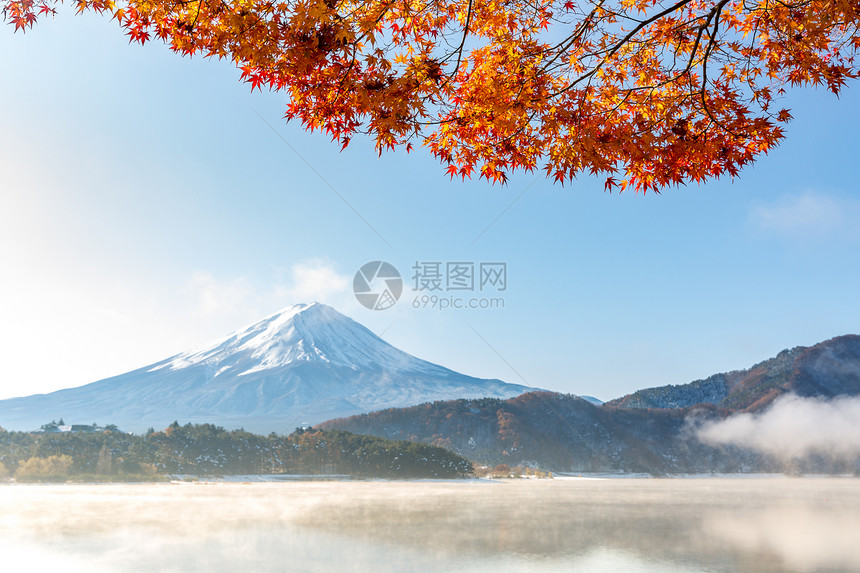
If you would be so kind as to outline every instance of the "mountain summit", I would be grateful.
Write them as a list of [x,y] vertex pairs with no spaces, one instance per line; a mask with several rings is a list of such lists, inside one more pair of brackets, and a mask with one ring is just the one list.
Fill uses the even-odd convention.
[[474,378],[425,361],[393,347],[366,328],[323,303],[294,305],[207,345],[121,375],[78,387],[50,393],[0,401],[0,425],[8,429],[31,430],[53,419],[81,422],[113,423],[125,430],[140,432],[149,427],[162,428],[172,422],[210,422],[230,428],[242,427],[253,432],[287,432],[299,425],[391,407],[401,407],[429,401],[481,397],[512,397],[533,389],[496,380]]
[[315,302],[289,307],[208,345],[179,355],[153,366],[150,370],[163,369],[179,370],[203,364],[217,366],[217,376],[228,372],[240,376],[294,365],[314,363],[345,367],[355,370],[363,368],[382,369],[392,372],[425,371],[429,373],[450,374],[450,370],[416,358],[390,345],[363,326],[326,305]]

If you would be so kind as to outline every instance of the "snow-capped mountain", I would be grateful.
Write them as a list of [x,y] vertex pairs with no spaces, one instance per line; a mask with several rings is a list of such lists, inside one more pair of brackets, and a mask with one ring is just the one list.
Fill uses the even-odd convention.
[[258,432],[288,432],[297,426],[385,408],[410,406],[428,401],[485,397],[509,398],[534,389],[524,386],[467,376],[417,358],[390,345],[358,323],[321,303],[292,306],[210,344],[169,358],[146,367],[80,387],[50,393],[0,401],[0,426],[13,430],[31,430],[60,417],[68,423],[112,423],[127,431],[141,432],[150,427],[161,429],[173,421],[214,424]]

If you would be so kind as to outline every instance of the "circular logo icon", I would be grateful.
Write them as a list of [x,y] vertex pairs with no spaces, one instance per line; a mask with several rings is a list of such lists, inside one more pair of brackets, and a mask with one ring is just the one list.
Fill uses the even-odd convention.
[[363,265],[354,276],[353,288],[356,299],[365,307],[372,310],[385,310],[392,307],[398,300],[402,293],[403,287],[403,282],[400,274],[394,266],[384,261],[372,261]]

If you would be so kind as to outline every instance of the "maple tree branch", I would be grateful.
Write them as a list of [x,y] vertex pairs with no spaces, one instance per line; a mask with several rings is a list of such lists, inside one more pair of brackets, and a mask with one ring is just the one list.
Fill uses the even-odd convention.
[[469,0],[466,18],[463,31],[463,34],[459,45],[454,52],[442,60],[441,63],[443,63],[449,59],[455,52],[457,55],[457,61],[454,70],[449,74],[449,78],[455,77],[461,64],[462,56],[466,41],[469,34],[473,8],[473,0]]
[[722,8],[729,0],[722,0],[718,5],[719,9],[716,13],[714,21],[713,33],[709,33],[709,41],[702,64],[702,72],[703,74],[702,87],[700,92],[703,109],[707,115],[715,124],[734,137],[740,139],[744,139],[715,117],[707,101],[706,95],[708,79],[707,74],[707,65],[710,54],[716,42],[717,34],[719,30],[720,16]]
[[612,56],[616,53],[646,26],[682,8],[694,0],[680,0],[680,1],[649,18],[643,20],[609,49],[603,59],[588,72],[569,83],[569,85],[554,93],[553,97],[561,94],[573,88],[581,82],[594,76],[609,60]]
[[583,20],[573,34],[572,34],[551,48],[550,50],[558,50],[559,52],[563,52],[578,39],[587,30],[588,26],[593,23],[593,19],[596,15],[598,11],[604,4],[606,0],[599,0],[599,1],[590,12]]
[[[465,177],[477,171],[491,180],[503,180],[505,170],[531,170],[543,159],[546,172],[562,182],[583,173],[627,172],[625,181],[640,191],[731,174],[783,137],[777,122],[791,119],[787,109],[776,114],[769,106],[786,86],[824,84],[836,94],[860,69],[856,62],[860,49],[858,0],[483,0],[249,0],[116,0],[70,0],[78,10],[112,14],[132,42],[145,43],[152,32],[175,52],[229,58],[241,69],[241,79],[256,89],[262,86],[289,92],[286,117],[300,120],[307,130],[321,129],[346,144],[353,133],[369,133],[380,152],[421,139],[452,173]],[[11,25],[26,32],[39,17],[52,14],[55,0],[0,0],[0,7]]]

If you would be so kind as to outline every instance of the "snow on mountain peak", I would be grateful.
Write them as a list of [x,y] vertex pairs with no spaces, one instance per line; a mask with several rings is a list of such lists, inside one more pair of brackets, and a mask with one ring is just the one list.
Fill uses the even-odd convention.
[[243,375],[303,362],[322,362],[357,369],[363,367],[379,367],[391,371],[415,370],[422,371],[447,369],[420,360],[391,346],[363,326],[325,304],[314,302],[310,304],[298,304],[286,308],[214,342],[173,357],[153,367],[151,371],[166,368],[176,370],[202,364],[213,367],[217,375],[228,371],[233,375]]

